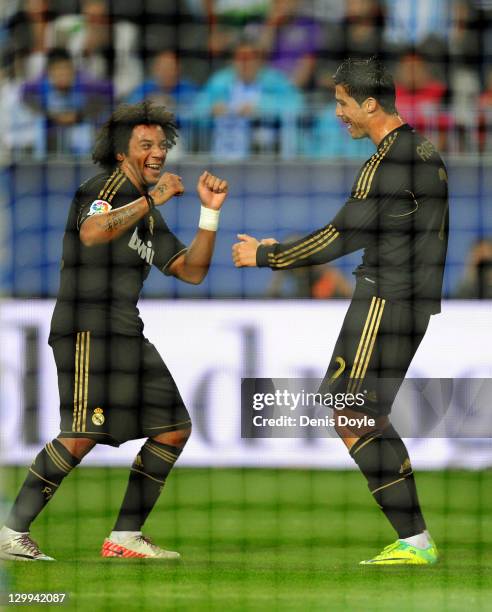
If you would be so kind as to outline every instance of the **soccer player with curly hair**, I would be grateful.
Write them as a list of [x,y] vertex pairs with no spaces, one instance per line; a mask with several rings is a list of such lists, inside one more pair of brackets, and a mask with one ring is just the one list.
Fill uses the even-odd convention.
[[155,347],[145,338],[137,304],[144,283],[153,264],[163,273],[193,284],[201,283],[207,274],[213,253],[219,213],[228,193],[228,182],[205,171],[199,178],[197,188],[201,209],[197,233],[187,248],[169,229],[159,210],[171,198],[185,192],[181,177],[163,171],[168,151],[174,145],[177,134],[172,114],[162,107],[144,103],[119,106],[99,132],[92,158],[104,170],[78,187],[70,208],[64,236],[60,286],[52,320],[49,340],[57,366],[61,416],[61,433],[46,445],[34,459],[0,535],[0,558],[14,560],[49,560],[29,534],[30,525],[56,492],[64,479],[96,444],[117,446],[128,440],[147,438],[132,465],[127,489],[113,530],[102,546],[103,557],[178,559],[179,553],[163,550],[141,534],[141,528],[156,502],[167,478],[184,447],[191,432],[190,418],[173,378]]

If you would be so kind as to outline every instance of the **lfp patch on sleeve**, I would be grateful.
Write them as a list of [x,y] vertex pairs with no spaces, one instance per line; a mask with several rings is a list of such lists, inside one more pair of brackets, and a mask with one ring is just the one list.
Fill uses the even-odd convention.
[[91,205],[88,214],[90,216],[97,214],[102,214],[111,211],[112,207],[109,203],[103,200],[95,200]]

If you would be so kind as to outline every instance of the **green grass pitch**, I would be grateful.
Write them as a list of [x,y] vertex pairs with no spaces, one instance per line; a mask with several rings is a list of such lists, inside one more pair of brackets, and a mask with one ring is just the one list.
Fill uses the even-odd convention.
[[[157,543],[181,552],[184,562],[176,567],[149,560],[103,559],[98,555],[102,541],[111,529],[126,484],[127,470],[110,468],[80,468],[70,476],[32,529],[44,552],[57,558],[57,563],[6,563],[10,592],[69,592],[69,602],[59,609],[87,611],[120,610],[247,611],[327,611],[338,610],[411,611],[472,611],[492,609],[492,472],[466,472],[418,473],[417,481],[427,520],[443,556],[441,562],[435,567],[379,568],[358,567],[358,561],[369,557],[394,540],[394,534],[374,504],[360,475],[356,472],[232,469],[175,469],[144,531]],[[3,489],[6,500],[11,500],[25,473],[24,468],[3,469]]]

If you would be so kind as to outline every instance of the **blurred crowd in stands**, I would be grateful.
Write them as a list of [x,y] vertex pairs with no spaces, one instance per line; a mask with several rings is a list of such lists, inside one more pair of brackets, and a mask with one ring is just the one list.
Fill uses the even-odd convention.
[[[445,154],[484,155],[492,152],[492,0],[139,0],[0,0],[0,163],[28,159],[83,159],[89,157],[97,130],[117,104],[151,99],[175,112],[181,136],[173,157],[204,154],[223,161],[266,155],[273,159],[330,159],[367,157],[375,149],[368,140],[353,141],[335,115],[332,74],[343,58],[378,55],[387,61],[396,79],[399,114],[433,140]],[[266,291],[271,297],[348,297],[352,284],[334,265],[278,274]],[[453,298],[492,298],[492,244],[489,229],[481,218],[469,250],[468,261],[460,281],[451,283]]]
[[396,77],[398,110],[411,123],[434,139],[441,149],[449,153],[484,153],[492,150],[492,0],[140,0],[3,0],[0,6],[0,133],[2,149],[15,157],[30,156],[42,158],[49,154],[89,155],[95,131],[116,104],[152,98],[175,111],[181,132],[181,154],[211,153],[217,156],[241,159],[256,154],[274,154],[285,158],[299,156],[322,158],[367,156],[369,144],[352,142],[334,116],[332,75],[339,62],[347,56],[365,57],[377,54],[387,60]]

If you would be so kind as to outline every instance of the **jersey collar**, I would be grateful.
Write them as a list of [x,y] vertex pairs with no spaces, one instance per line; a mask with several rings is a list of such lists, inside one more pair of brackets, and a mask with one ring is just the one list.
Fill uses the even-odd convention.
[[385,146],[389,139],[396,133],[402,131],[412,131],[413,129],[408,123],[404,123],[387,133],[386,136],[382,139],[377,148],[379,150],[384,146]]

